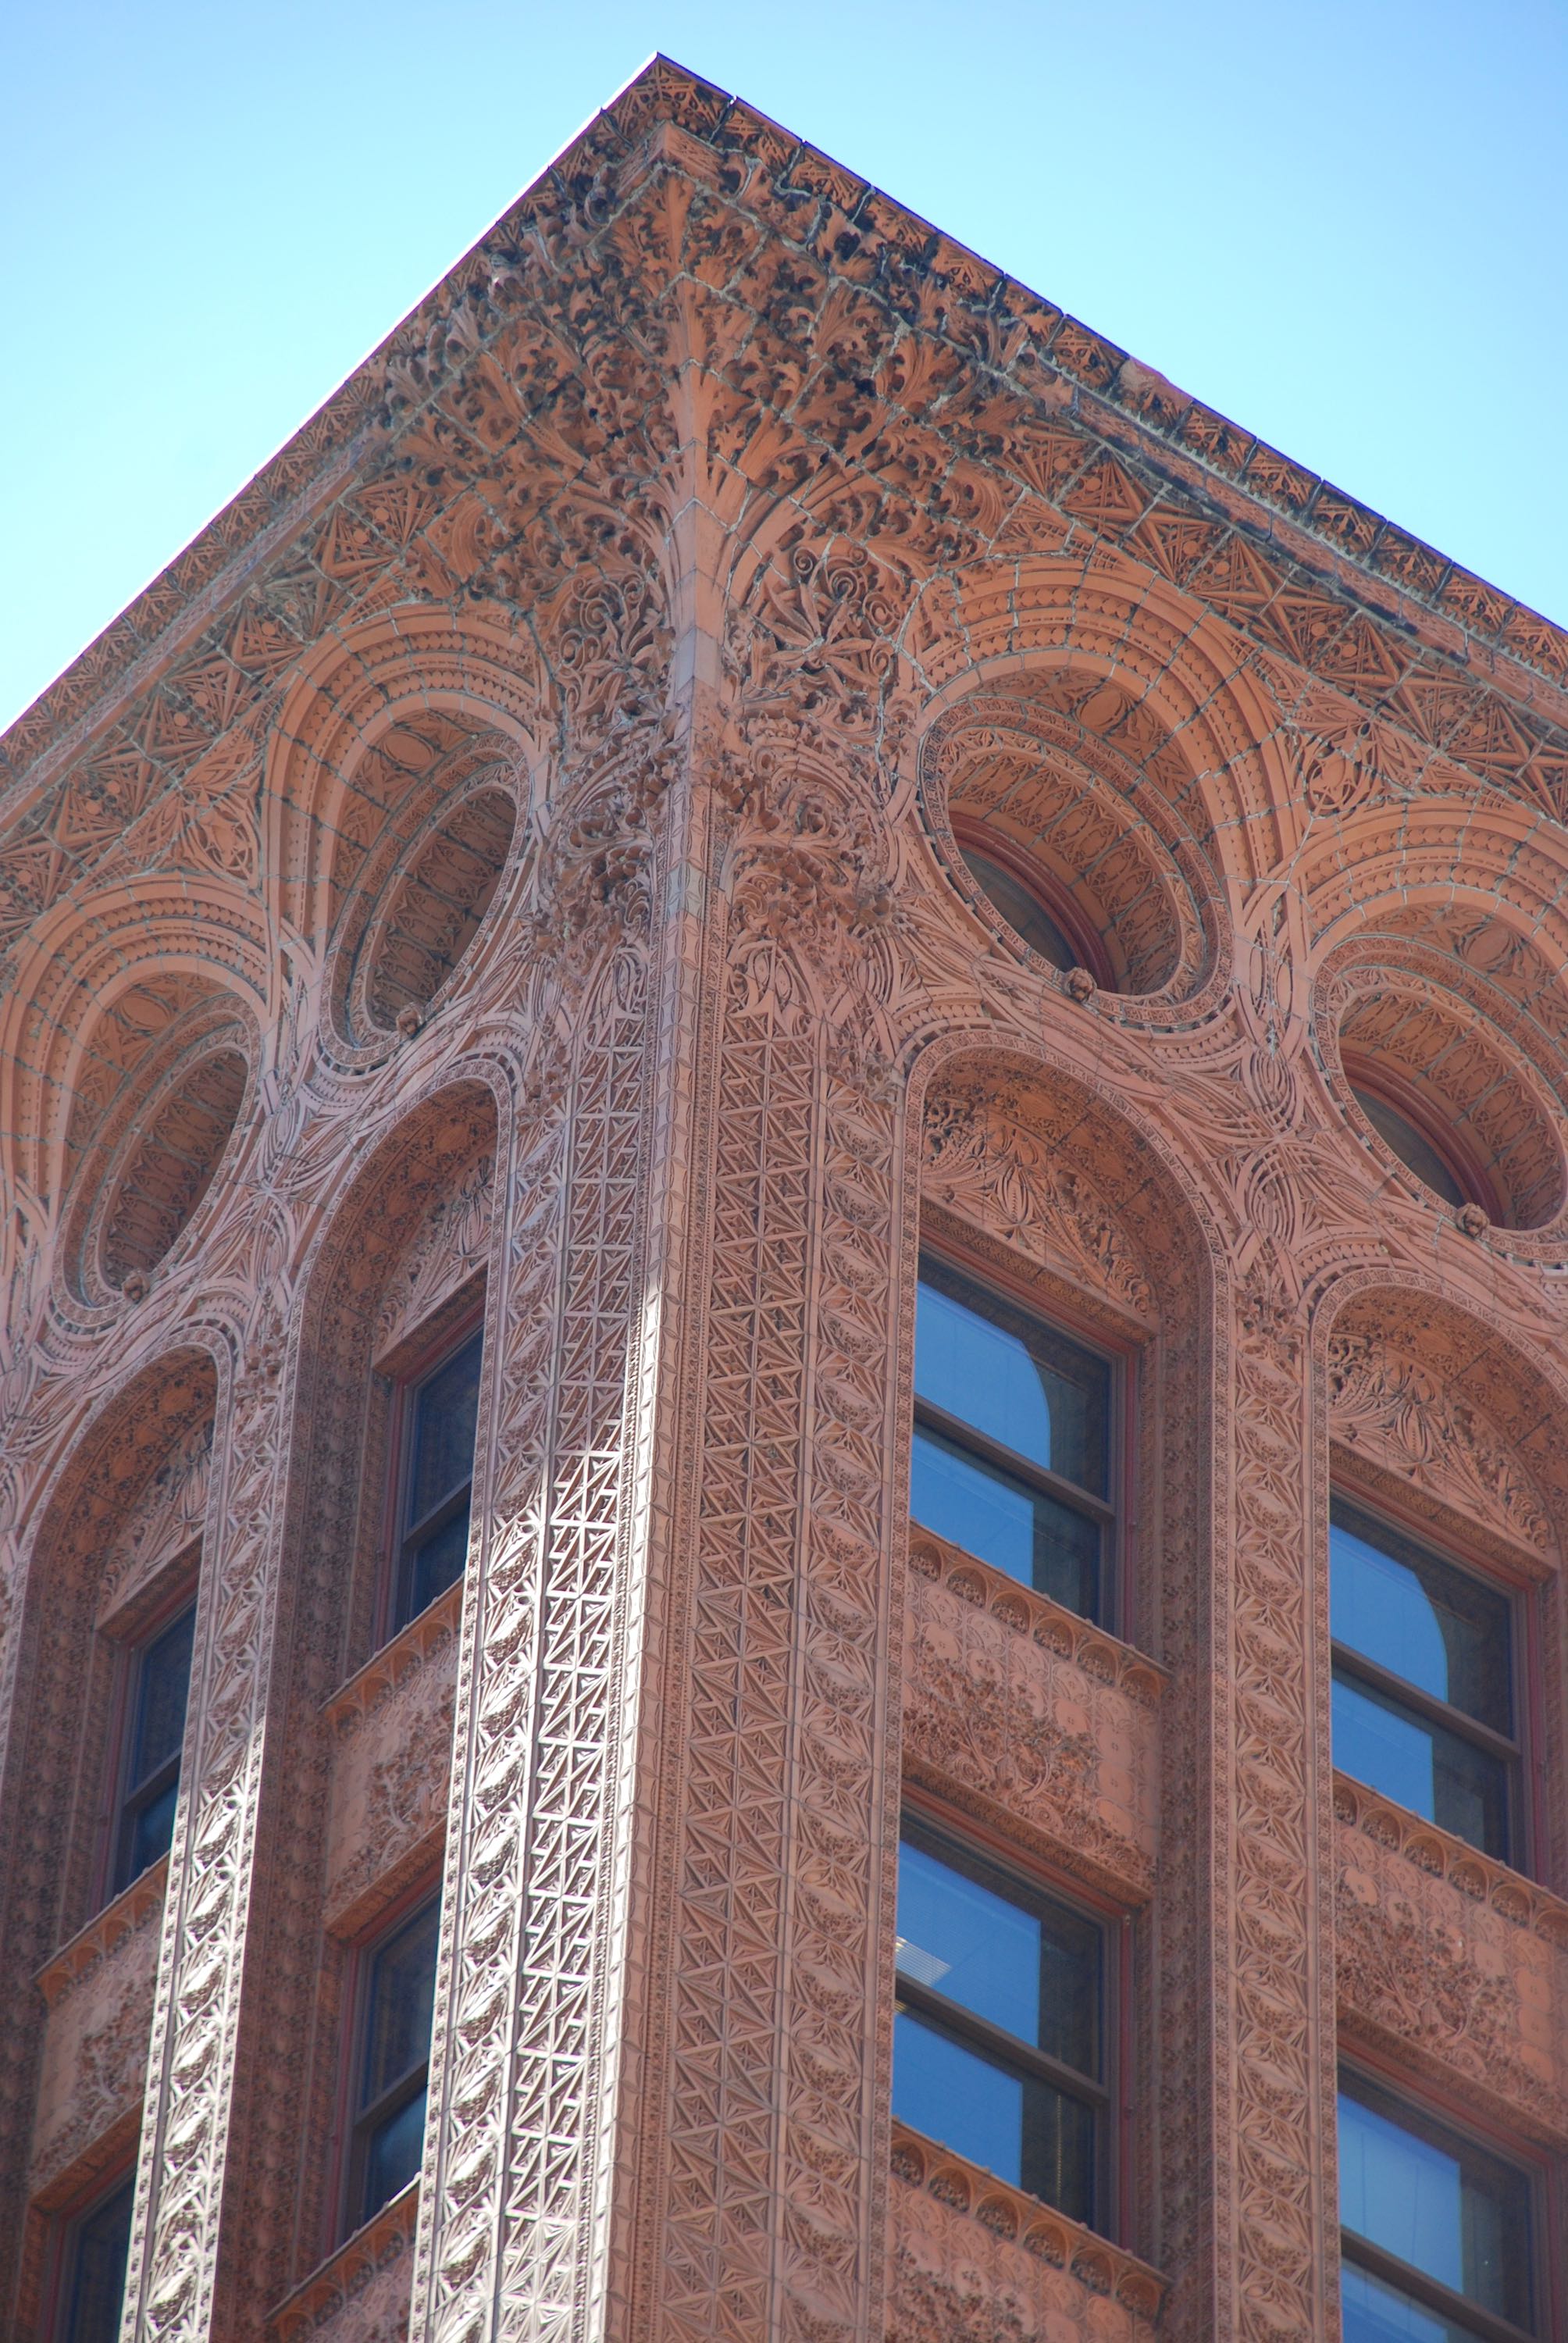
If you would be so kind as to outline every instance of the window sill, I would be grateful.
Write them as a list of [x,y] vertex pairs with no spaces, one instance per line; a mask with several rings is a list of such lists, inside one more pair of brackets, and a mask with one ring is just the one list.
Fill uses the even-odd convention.
[[1157,1705],[1169,1681],[1169,1670],[1103,1629],[911,1521],[910,1534],[910,1568],[996,1616],[1045,1647],[1073,1662],[1088,1674],[1146,1707]]
[[1448,1881],[1462,1893],[1556,1945],[1568,1946],[1568,1903],[1516,1870],[1358,1781],[1337,1771],[1333,1775],[1333,1802],[1336,1819],[1361,1831],[1380,1845],[1397,1852],[1428,1875]]
[[976,2219],[994,2236],[1073,2278],[1093,2293],[1109,2298],[1151,2324],[1157,2319],[1167,2291],[1167,2280],[1141,2260],[1035,2198],[895,2120],[893,2124],[891,2166],[895,2178],[952,2210]]
[[269,2316],[265,2326],[267,2343],[297,2343],[326,2325],[376,2278],[412,2247],[418,2207],[418,2183],[416,2179],[337,2248],[288,2295]]
[[327,1725],[339,1734],[354,1731],[361,1721],[409,1672],[424,1664],[441,1645],[457,1634],[460,1621],[464,1579],[460,1577],[400,1630],[323,1704],[321,1714]]
[[149,1865],[48,1959],[35,1978],[47,2006],[53,2008],[75,1983],[161,1911],[166,1889],[169,1859],[166,1854]]

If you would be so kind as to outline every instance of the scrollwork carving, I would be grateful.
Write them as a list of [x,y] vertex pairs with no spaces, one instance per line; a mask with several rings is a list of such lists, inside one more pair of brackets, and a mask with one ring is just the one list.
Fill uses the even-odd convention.
[[1332,1337],[1329,1351],[1331,1418],[1334,1435],[1436,1493],[1457,1499],[1502,1534],[1544,1553],[1552,1544],[1551,1515],[1513,1446],[1502,1440],[1475,1406],[1445,1388],[1441,1379],[1413,1358],[1369,1334],[1342,1332]]
[[1050,1145],[1008,1111],[1006,1101],[971,1081],[948,1086],[932,1096],[927,1111],[925,1193],[963,1217],[1004,1233],[1029,1258],[1085,1283],[1147,1321],[1154,1315],[1153,1295],[1143,1268],[1131,1252],[1116,1214],[1081,1172],[1061,1165]]

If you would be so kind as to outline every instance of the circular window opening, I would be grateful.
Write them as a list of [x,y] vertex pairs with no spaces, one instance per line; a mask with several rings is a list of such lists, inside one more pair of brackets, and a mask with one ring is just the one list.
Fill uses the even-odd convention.
[[975,826],[955,826],[955,838],[963,862],[980,890],[1019,939],[1062,973],[1080,966],[1087,968],[1101,985],[1110,982],[1105,954],[1098,938],[1091,936],[1077,905],[1033,860],[1008,842]]
[[113,1182],[103,1225],[101,1258],[106,1282],[120,1290],[133,1272],[145,1278],[170,1251],[191,1219],[210,1185],[234,1131],[246,1091],[248,1068],[242,1051],[226,1047],[200,1059],[153,1108],[143,1129],[134,1136],[124,1164]]
[[366,1009],[373,1023],[386,1030],[397,1026],[401,1013],[424,1011],[437,996],[470,948],[494,897],[510,850],[517,820],[516,801],[506,789],[486,787],[462,800],[427,833],[391,883],[383,909],[366,940]]
[[1358,1107],[1386,1146],[1420,1181],[1456,1211],[1470,1203],[1478,1204],[1493,1221],[1501,1218],[1497,1200],[1488,1181],[1466,1157],[1451,1132],[1443,1129],[1426,1104],[1403,1084],[1395,1085],[1384,1069],[1373,1071],[1351,1060],[1346,1065],[1346,1075]]

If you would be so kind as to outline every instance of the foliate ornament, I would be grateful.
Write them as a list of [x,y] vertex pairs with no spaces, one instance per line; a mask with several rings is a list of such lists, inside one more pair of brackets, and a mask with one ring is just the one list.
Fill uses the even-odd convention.
[[1234,2170],[1237,2303],[1221,2331],[1245,2336],[1321,2332],[1325,2247],[1311,2148],[1322,2117],[1332,1997],[1321,1968],[1308,1856],[1312,1827],[1306,1658],[1312,1627],[1302,1569],[1306,1499],[1302,1437],[1304,1342],[1291,1298],[1261,1262],[1241,1281],[1234,1364],[1233,1574],[1221,1731],[1231,1749],[1226,1883],[1221,1906],[1230,1981],[1226,2026],[1232,2141],[1221,2157]]
[[395,1273],[389,1278],[376,1328],[378,1351],[416,1330],[445,1298],[484,1268],[488,1257],[495,1185],[495,1155],[487,1151],[463,1172],[453,1191],[440,1194]]
[[868,730],[895,664],[895,639],[909,602],[909,582],[859,543],[839,537],[819,548],[798,542],[782,558],[782,568],[769,569],[734,645],[749,700],[760,701],[784,692],[799,711],[842,722],[859,732]]
[[1336,1972],[1342,2013],[1352,2027],[1392,2036],[1402,2051],[1423,2054],[1514,2110],[1533,2114],[1561,2138],[1568,2129],[1568,2107],[1558,2074],[1523,2023],[1519,1986],[1528,1968],[1496,1964],[1496,1946],[1486,1944],[1485,1927],[1499,1927],[1472,1882],[1456,1894],[1455,1884],[1432,1875],[1418,1851],[1401,1856],[1375,1835],[1379,1812],[1373,1805],[1354,1836],[1341,1825],[1341,1859],[1336,1887]]
[[237,2035],[247,1918],[251,1908],[276,1586],[273,1532],[281,1500],[285,1455],[282,1387],[264,1368],[273,1345],[281,1359],[295,1296],[263,1266],[281,1247],[282,1231],[268,1215],[252,1249],[254,1302],[243,1369],[234,1378],[231,1412],[217,1433],[223,1455],[221,1523],[206,1554],[192,1673],[192,1735],[170,1863],[149,2066],[157,2083],[143,2128],[126,2298],[148,2329],[171,2343],[196,2343],[210,2330],[217,2276],[217,2237],[236,2078],[229,2049]]
[[166,1563],[201,1537],[206,1514],[213,1454],[214,1426],[210,1417],[201,1420],[183,1434],[156,1470],[115,1537],[106,1564],[99,1596],[100,1616],[112,1612]]
[[1332,1433],[1440,1496],[1455,1497],[1504,1534],[1543,1553],[1553,1545],[1550,1513],[1514,1452],[1468,1403],[1451,1393],[1421,1363],[1367,1333],[1339,1333],[1331,1338],[1328,1353],[1331,1423]]
[[937,1091],[927,1107],[923,1192],[964,1219],[1000,1232],[1043,1266],[1062,1270],[1147,1319],[1155,1315],[1154,1297],[1148,1278],[1121,1232],[1116,1214],[1081,1172],[1063,1166],[1051,1147],[1004,1111],[983,1087],[967,1082]]
[[646,937],[652,919],[651,877],[654,812],[678,771],[682,747],[674,719],[668,714],[565,787],[539,843],[532,876],[528,925],[537,946],[556,960],[595,958],[625,937]]

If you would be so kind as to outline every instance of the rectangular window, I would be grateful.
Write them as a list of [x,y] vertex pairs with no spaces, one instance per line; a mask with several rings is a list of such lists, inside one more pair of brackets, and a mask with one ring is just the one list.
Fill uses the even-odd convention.
[[900,1850],[893,2111],[900,2120],[1089,2226],[1106,2221],[1109,2095],[1104,2082],[1103,1934],[1096,1924],[965,1847],[907,1817]]
[[130,1655],[126,1732],[121,1761],[110,1866],[110,1894],[116,1895],[167,1851],[172,1841],[188,1694],[196,1610],[194,1600]]
[[1344,2343],[1467,2343],[1477,2337],[1496,2343],[1538,2333],[1533,2268],[1533,2192],[1528,2174],[1475,2145],[1358,2076],[1343,2075],[1338,2107]]
[[1114,1515],[1111,1501],[1111,1364],[1040,1320],[929,1258],[922,1264],[918,1297],[910,1511],[914,1521],[1076,1612],[1097,1621],[1105,1618]]
[[422,2154],[439,1916],[439,1898],[435,1896],[387,1936],[367,1956],[363,1974],[353,2150],[350,2161],[349,2227],[358,2227],[418,2176]]
[[1331,1618],[1333,1650],[1332,1723],[1334,1764],[1342,1770],[1500,1860],[1516,1859],[1519,1756],[1513,1683],[1513,1604],[1505,1594],[1336,1498],[1331,1524]]
[[389,1632],[396,1633],[462,1575],[467,1555],[483,1334],[477,1331],[404,1392],[402,1455]]
[[72,2223],[66,2236],[59,2296],[58,2343],[118,2343],[135,2194],[134,2175],[128,2175],[107,2195]]

